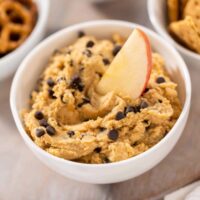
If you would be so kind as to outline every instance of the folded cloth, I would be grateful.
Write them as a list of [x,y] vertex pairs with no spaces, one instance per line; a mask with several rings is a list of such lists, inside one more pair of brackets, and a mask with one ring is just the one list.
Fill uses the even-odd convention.
[[[180,189],[171,193],[164,197],[164,200],[200,200],[200,196],[196,196],[199,195],[200,195],[200,181],[196,181],[198,182],[195,182]],[[197,193],[196,191],[197,188]]]
[[186,196],[185,200],[200,200],[200,186],[199,186],[196,188],[190,193]]

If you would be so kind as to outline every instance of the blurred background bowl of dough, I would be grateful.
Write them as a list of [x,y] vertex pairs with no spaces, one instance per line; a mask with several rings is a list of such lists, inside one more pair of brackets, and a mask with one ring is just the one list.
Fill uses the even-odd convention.
[[181,53],[184,58],[186,62],[188,67],[192,66],[199,67],[200,59],[200,54],[196,53],[193,51],[183,46],[176,41],[174,39],[169,33],[167,27],[168,26],[167,21],[167,1],[165,0],[148,0],[147,3],[149,17],[152,24],[156,31],[165,39],[170,43]]
[[[191,91],[191,85],[190,76],[186,66],[180,54],[169,44],[157,34],[150,30],[142,26],[132,23],[122,21],[110,20],[101,20],[82,23],[68,27],[52,35],[39,44],[24,60],[17,71],[12,84],[10,99],[12,113],[20,134],[27,145],[39,159],[47,166],[63,176],[83,182],[94,183],[111,183],[123,181],[140,175],[149,170],[163,160],[176,144],[181,135],[187,120],[190,107]],[[114,163],[102,164],[86,164],[62,159],[54,156],[48,153],[36,145],[27,134],[24,128],[20,114],[21,110],[29,107],[29,96],[35,85],[37,80],[40,76],[53,52],[57,49],[70,44],[77,39],[77,35],[78,31],[83,30],[87,34],[96,36],[98,38],[109,38],[114,33],[118,33],[125,37],[127,37],[135,27],[141,28],[148,36],[150,40],[153,49],[164,57],[166,64],[166,68],[171,77],[178,85],[178,90],[183,109],[176,123],[166,136],[154,146],[145,152],[129,159]]]
[[23,58],[31,51],[33,47],[37,44],[44,38],[48,21],[49,5],[49,0],[34,0],[35,4],[36,3],[38,15],[37,20],[35,26],[30,34],[24,42],[17,48],[11,52],[4,56],[0,58],[0,82],[4,80],[14,74],[14,73],[18,67]]

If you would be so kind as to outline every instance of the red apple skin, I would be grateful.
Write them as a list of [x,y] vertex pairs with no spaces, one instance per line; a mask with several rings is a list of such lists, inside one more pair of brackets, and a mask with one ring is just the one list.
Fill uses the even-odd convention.
[[146,46],[147,62],[148,63],[147,68],[148,68],[147,70],[146,81],[144,85],[144,87],[140,95],[141,96],[145,90],[147,85],[150,78],[150,76],[152,68],[152,54],[151,45],[149,40],[147,36],[142,30],[138,29],[137,30],[141,35],[145,41]]
[[[142,84],[144,85],[140,85],[140,92],[138,89],[137,93],[134,98],[139,98],[143,93],[148,83],[150,76],[152,68],[152,54],[150,42],[146,34],[141,30],[137,28],[134,31],[136,32],[138,36],[136,37],[140,37],[139,40],[141,39],[143,41],[139,41],[143,43],[145,50],[144,55],[142,55],[146,61],[146,63],[144,67],[146,68],[143,81],[145,82],[141,83]],[[101,94],[101,89],[100,92]],[[138,67],[140,67],[139,65]]]

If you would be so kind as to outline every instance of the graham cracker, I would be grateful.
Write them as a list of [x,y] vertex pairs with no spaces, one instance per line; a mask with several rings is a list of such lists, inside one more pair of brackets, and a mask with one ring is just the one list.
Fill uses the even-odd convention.
[[179,0],[167,0],[167,7],[168,17],[168,21],[171,22],[177,21],[179,17]]
[[200,0],[188,0],[188,1],[184,9],[184,16],[189,16],[194,17],[192,18],[196,21],[199,31],[200,29]]
[[177,22],[174,22],[169,25],[169,29],[170,33],[174,36],[176,40],[180,42],[186,46],[190,49],[195,51],[198,53],[200,53],[200,31],[198,30],[196,22],[194,21],[192,17],[188,16],[186,16],[186,18]]

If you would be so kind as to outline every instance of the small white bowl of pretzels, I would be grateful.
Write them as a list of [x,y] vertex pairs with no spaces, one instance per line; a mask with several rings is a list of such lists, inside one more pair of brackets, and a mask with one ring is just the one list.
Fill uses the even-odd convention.
[[44,37],[48,20],[49,6],[49,1],[47,0],[0,0],[0,81],[3,81],[14,73],[22,60],[31,49]]

